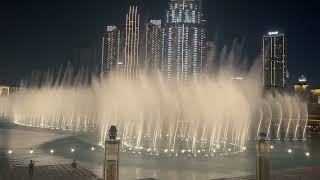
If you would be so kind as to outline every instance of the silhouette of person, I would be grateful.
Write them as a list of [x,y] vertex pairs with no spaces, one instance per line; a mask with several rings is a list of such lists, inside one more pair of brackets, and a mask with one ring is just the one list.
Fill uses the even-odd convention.
[[77,167],[77,164],[75,160],[74,159],[71,165],[74,169],[75,168]]
[[33,159],[32,161],[31,159],[28,167],[29,169],[29,177],[32,178],[33,177],[34,165]]

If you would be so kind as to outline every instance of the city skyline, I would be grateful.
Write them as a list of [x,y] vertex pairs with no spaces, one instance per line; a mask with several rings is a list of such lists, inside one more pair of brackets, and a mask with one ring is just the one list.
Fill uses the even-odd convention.
[[[290,75],[289,80],[291,84],[295,81],[300,74],[305,74],[313,85],[318,87],[317,67],[312,63],[320,55],[314,54],[316,38],[312,34],[318,30],[318,25],[313,26],[312,20],[316,17],[311,15],[316,13],[313,11],[306,11],[313,8],[312,3],[307,5],[303,4],[292,3],[288,6],[283,2],[279,2],[272,15],[268,13],[256,13],[256,18],[246,16],[262,7],[255,2],[248,3],[245,12],[239,10],[245,7],[234,2],[235,3],[203,1],[205,18],[208,22],[208,35],[209,39],[213,39],[217,33],[219,47],[218,51],[225,45],[230,46],[233,39],[245,37],[244,48],[244,56],[248,56],[250,65],[259,56],[260,52],[261,35],[270,30],[278,30],[287,34],[289,47],[288,53]],[[8,68],[3,68],[1,72],[2,81],[14,82],[34,70],[45,70],[52,67],[59,67],[60,65],[68,62],[71,56],[72,52],[69,47],[73,48],[82,47],[96,47],[101,46],[101,38],[98,44],[98,38],[105,27],[109,24],[114,24],[118,26],[124,21],[123,15],[128,7],[126,1],[115,4],[106,6],[106,2],[98,5],[102,7],[95,10],[101,14],[95,15],[94,22],[88,23],[87,19],[93,20],[92,15],[87,14],[93,12],[90,7],[97,6],[93,4],[87,8],[84,2],[79,2],[78,8],[87,9],[79,19],[73,22],[75,31],[70,31],[70,27],[66,23],[75,15],[79,13],[76,10],[69,12],[69,18],[62,22],[56,23],[61,16],[66,14],[63,8],[62,15],[56,16],[49,11],[42,17],[53,17],[53,24],[50,23],[41,25],[41,18],[35,18],[29,26],[33,28],[37,27],[39,30],[32,32],[27,28],[21,31],[22,39],[19,44],[15,37],[10,41],[4,38],[3,44],[9,44],[1,54],[1,59],[9,59],[1,62],[1,67],[10,67]],[[162,16],[168,2],[145,2],[142,8],[142,12],[155,19]],[[297,17],[302,13],[295,13],[298,8],[307,13],[304,17],[309,17],[302,24],[302,26],[290,19],[297,18],[299,23],[303,17]],[[9,24],[3,31],[9,33],[2,33],[2,35],[7,34],[9,38],[13,33],[19,31],[15,27]],[[21,22],[22,25],[31,21],[26,18],[32,16],[26,13],[26,17],[17,16],[15,22]],[[54,27],[50,36],[46,31],[40,31],[40,29]],[[13,49],[11,44],[16,44],[16,49],[18,53],[12,53]],[[63,34],[57,35],[62,27],[67,30]],[[38,40],[45,35],[50,42]],[[40,9],[31,9],[32,14],[39,11],[44,12]],[[118,10],[119,14],[115,17],[110,15]],[[39,7],[46,9],[46,4],[39,4]],[[33,38],[31,42],[26,45],[30,38],[36,36],[40,38]],[[12,8],[16,1],[7,5]],[[107,15],[102,15],[102,10],[106,12]],[[44,46],[40,46],[39,42],[43,42]],[[29,36],[23,36],[27,31]],[[265,19],[260,23],[258,19]],[[4,22],[9,23],[10,18]],[[68,2],[64,6],[69,7]],[[70,32],[74,35],[66,35]],[[51,40],[54,36],[61,38],[55,38]],[[236,20],[241,20],[236,24]],[[245,23],[243,27],[239,25]],[[81,27],[79,22],[84,25]],[[92,26],[94,23],[99,25]],[[303,38],[300,34],[304,34]],[[21,65],[24,67],[22,71]],[[26,24],[25,27],[30,27]]]

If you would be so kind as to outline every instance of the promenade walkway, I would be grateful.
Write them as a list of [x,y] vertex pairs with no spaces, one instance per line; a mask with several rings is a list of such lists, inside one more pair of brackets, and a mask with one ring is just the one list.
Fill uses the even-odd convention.
[[34,173],[34,175],[32,179],[29,178],[28,169],[28,167],[15,167],[7,169],[3,169],[0,173],[0,180],[99,180],[97,176],[88,170],[80,166],[76,167],[78,168],[73,169],[70,164],[66,164],[62,165],[53,165],[41,166],[39,167],[35,166]]
[[[290,170],[282,171],[272,172],[271,179],[269,180],[320,180],[320,171],[316,169],[312,171],[308,171],[307,169],[293,169],[295,170]],[[217,180],[256,180],[255,176],[243,176],[245,177],[226,178],[218,179],[214,179]]]

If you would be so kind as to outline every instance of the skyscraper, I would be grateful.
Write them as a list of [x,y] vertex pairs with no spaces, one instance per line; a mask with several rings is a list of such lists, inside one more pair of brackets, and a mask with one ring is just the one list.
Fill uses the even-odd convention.
[[125,36],[125,41],[124,64],[123,73],[124,77],[130,79],[134,79],[138,76],[139,70],[139,69],[141,65],[139,61],[140,31],[140,16],[138,10],[138,6],[135,2],[130,5],[128,14],[126,15]]
[[107,26],[107,27],[103,35],[102,54],[102,76],[105,78],[110,78],[111,74],[111,72],[116,70],[119,59],[120,47],[120,33],[119,29],[115,26]]
[[162,34],[162,41],[161,60],[160,69],[165,79],[170,80],[179,80],[181,84],[185,84],[192,80],[202,79],[203,75],[205,56],[205,41],[206,37],[205,28],[205,22],[202,13],[201,0],[171,0],[169,3],[169,8],[166,13],[165,23]]
[[287,65],[287,49],[286,38],[284,34],[283,33],[275,32],[269,32],[269,33],[263,36],[263,71],[263,85],[267,88],[277,88],[282,89],[286,87],[287,85],[288,74]]
[[160,63],[161,45],[161,20],[151,20],[146,26],[146,37],[145,54],[146,72],[149,74],[153,74],[157,72],[159,68]]

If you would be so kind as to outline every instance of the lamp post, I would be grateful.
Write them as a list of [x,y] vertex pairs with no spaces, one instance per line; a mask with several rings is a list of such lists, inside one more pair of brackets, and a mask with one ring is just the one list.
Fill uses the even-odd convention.
[[270,147],[271,147],[268,141],[267,142],[266,134],[264,133],[260,133],[258,141],[256,145],[257,154],[256,155],[256,179],[259,180],[270,180]]
[[111,126],[110,130],[109,131],[109,137],[105,142],[105,151],[103,175],[103,179],[106,180],[119,180],[119,159],[120,141],[116,139],[117,135],[117,131],[116,126]]

